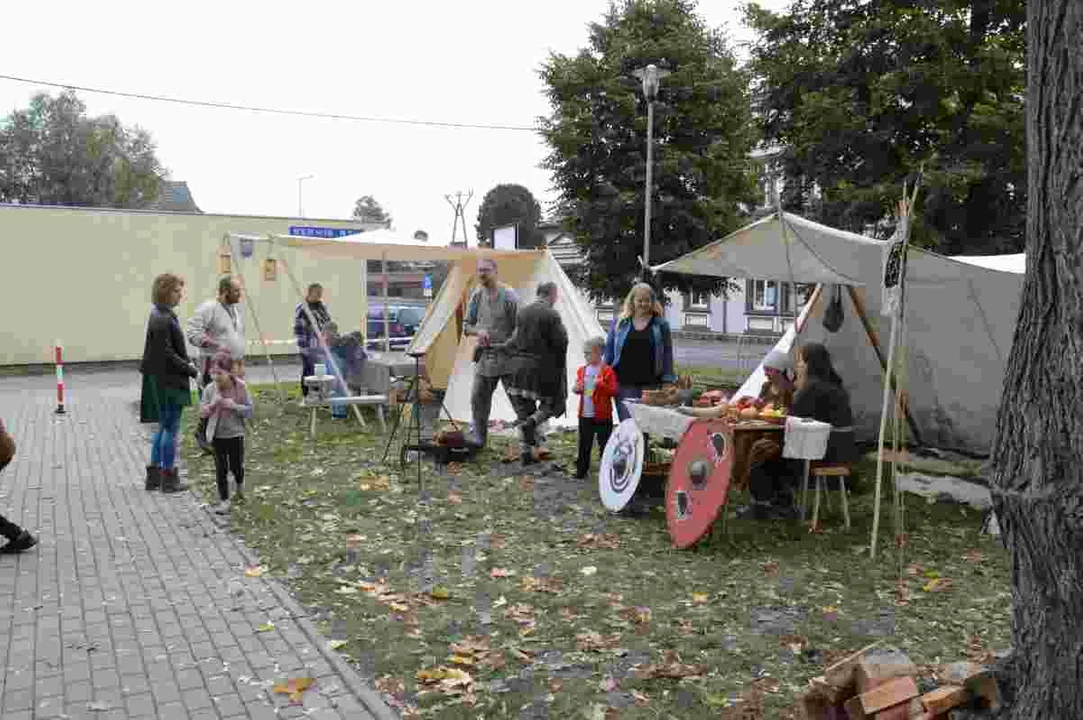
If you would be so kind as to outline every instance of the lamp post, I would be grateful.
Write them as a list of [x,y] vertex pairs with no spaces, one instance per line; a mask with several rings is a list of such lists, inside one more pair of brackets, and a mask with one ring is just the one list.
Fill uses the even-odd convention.
[[642,258],[643,274],[645,278],[649,270],[649,254],[651,231],[652,197],[653,183],[653,133],[654,115],[653,106],[658,93],[661,78],[669,75],[670,71],[661,69],[650,63],[647,67],[637,70],[632,73],[641,80],[648,109],[646,161],[645,198],[644,215],[645,219],[644,234],[644,246]]
[[298,216],[303,219],[304,215],[303,212],[302,193],[302,183],[306,180],[313,179],[315,175],[310,175],[312,174],[297,178],[298,188]]

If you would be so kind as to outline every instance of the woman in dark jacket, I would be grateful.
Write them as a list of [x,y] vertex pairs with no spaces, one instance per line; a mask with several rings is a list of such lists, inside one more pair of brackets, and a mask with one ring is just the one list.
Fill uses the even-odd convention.
[[644,390],[658,388],[664,384],[675,383],[677,379],[674,372],[672,343],[670,327],[663,315],[663,309],[650,284],[640,283],[632,287],[623,304],[620,318],[613,323],[607,336],[604,354],[605,363],[614,368],[619,386],[617,408],[620,421],[631,416],[622,400],[640,398]]
[[144,351],[140,370],[143,376],[141,404],[141,422],[158,422],[158,428],[151,439],[151,456],[147,471],[145,489],[150,490],[159,489],[163,492],[172,493],[186,490],[187,486],[180,483],[176,475],[175,458],[177,439],[183,408],[192,404],[190,380],[198,377],[198,370],[188,357],[183,333],[174,310],[183,297],[184,281],[176,275],[162,274],[155,279],[152,292],[154,307],[148,321]]
[[[856,461],[858,457],[852,423],[852,413],[849,396],[832,364],[828,350],[820,343],[810,343],[799,348],[795,367],[797,391],[789,415],[827,423],[833,426],[823,463],[848,463]],[[780,450],[776,448],[773,453],[754,462],[749,475],[749,486],[753,503],[738,510],[738,517],[750,517],[758,519],[796,517],[793,489],[799,485],[804,469],[804,461],[780,458]]]

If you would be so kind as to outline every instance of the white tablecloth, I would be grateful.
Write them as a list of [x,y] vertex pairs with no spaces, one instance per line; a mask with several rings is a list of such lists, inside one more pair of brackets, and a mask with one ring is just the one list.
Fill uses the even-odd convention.
[[636,423],[642,431],[654,437],[668,438],[676,441],[680,439],[687,427],[695,418],[681,413],[674,408],[645,405],[641,403],[625,403]]

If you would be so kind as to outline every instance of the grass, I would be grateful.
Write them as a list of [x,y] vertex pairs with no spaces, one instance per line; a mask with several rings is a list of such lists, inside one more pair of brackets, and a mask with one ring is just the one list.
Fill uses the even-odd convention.
[[[1009,577],[1006,551],[979,533],[980,515],[966,508],[906,497],[907,547],[895,548],[890,497],[885,503],[880,559],[868,560],[871,495],[852,496],[853,530],[845,531],[833,497],[822,535],[795,524],[727,520],[710,539],[689,551],[672,549],[661,506],[641,516],[612,516],[598,502],[596,485],[558,475],[528,477],[499,462],[506,439],[496,438],[477,462],[441,474],[426,466],[423,479],[432,501],[420,504],[416,476],[379,465],[385,437],[359,430],[355,420],[332,422],[324,410],[316,443],[307,437],[307,417],[295,401],[280,409],[268,388],[255,388],[257,419],[247,445],[248,499],[235,507],[230,526],[259,552],[268,573],[281,577],[318,620],[341,653],[374,673],[376,686],[396,705],[416,696],[418,715],[438,718],[517,717],[526,705],[545,703],[551,718],[605,718],[608,705],[621,706],[620,718],[715,717],[754,707],[765,717],[788,717],[795,694],[833,658],[888,634],[888,643],[905,649],[917,664],[964,659],[969,649],[1006,647],[1009,639]],[[213,462],[185,447],[191,483],[210,500],[214,495]],[[571,466],[576,436],[567,433],[549,439],[557,460]],[[491,621],[488,645],[477,639],[480,613]],[[347,536],[362,536],[359,558],[348,558]],[[629,667],[638,662],[645,675],[695,673],[685,678],[640,677]],[[680,663],[700,669],[665,666],[666,651],[676,651]],[[909,603],[897,604],[900,583]]]

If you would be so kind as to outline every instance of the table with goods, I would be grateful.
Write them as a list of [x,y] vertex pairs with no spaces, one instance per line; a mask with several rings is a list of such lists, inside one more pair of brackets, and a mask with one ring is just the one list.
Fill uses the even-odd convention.
[[[680,386],[646,393],[639,401],[625,401],[631,417],[619,423],[604,451],[599,473],[599,492],[604,505],[613,512],[620,512],[634,499],[642,476],[664,476],[667,523],[674,546],[681,548],[692,546],[708,533],[725,506],[732,486],[745,490],[757,440],[766,438],[783,447],[783,456],[810,460],[823,458],[831,425],[788,416],[787,410],[748,396],[731,402],[730,392],[712,389],[697,396]],[[675,451],[649,447],[646,436],[679,442]]]

